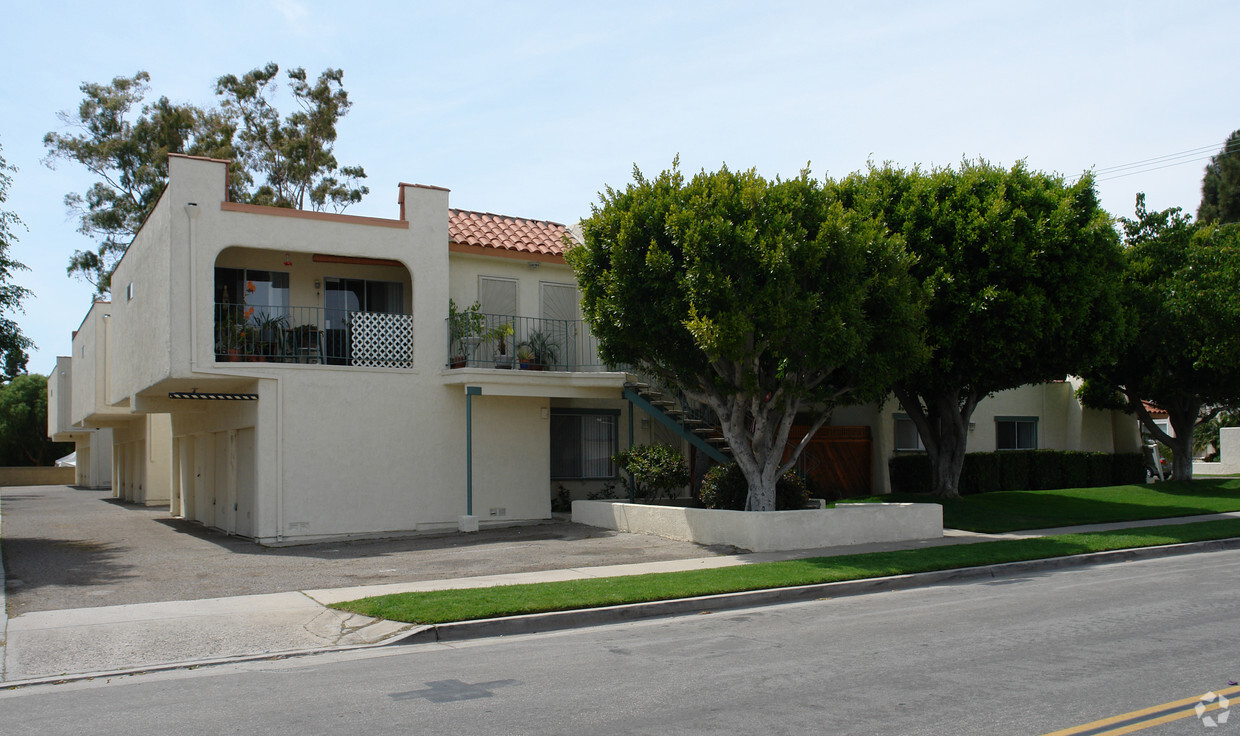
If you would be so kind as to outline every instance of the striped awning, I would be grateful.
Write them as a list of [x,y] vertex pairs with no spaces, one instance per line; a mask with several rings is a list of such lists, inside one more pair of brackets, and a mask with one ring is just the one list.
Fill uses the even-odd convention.
[[169,392],[168,397],[172,399],[208,400],[239,401],[254,401],[258,400],[258,395],[253,393],[211,393],[191,391],[192,392]]

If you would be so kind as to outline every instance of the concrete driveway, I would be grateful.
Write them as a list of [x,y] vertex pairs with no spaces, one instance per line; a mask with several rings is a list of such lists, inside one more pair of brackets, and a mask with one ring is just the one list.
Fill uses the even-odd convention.
[[112,501],[109,491],[80,490],[64,486],[0,487],[0,510],[3,563],[6,571],[8,616],[13,617],[33,612],[168,601],[180,601],[304,590],[421,581],[535,571],[708,557],[734,553],[731,547],[708,547],[651,536],[613,532],[558,520],[467,535],[455,533],[394,539],[330,543],[271,549],[171,518],[166,509],[153,509]]

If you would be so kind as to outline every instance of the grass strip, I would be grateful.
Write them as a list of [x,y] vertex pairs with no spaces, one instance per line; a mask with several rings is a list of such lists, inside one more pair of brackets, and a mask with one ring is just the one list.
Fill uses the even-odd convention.
[[1240,511],[1240,478],[1204,478],[1191,481],[1035,491],[1007,491],[976,494],[954,499],[938,499],[928,494],[897,494],[838,502],[937,502],[943,505],[945,527],[987,533],[1149,519],[1235,511]]
[[567,610],[878,577],[1065,556],[1104,551],[1218,539],[1240,536],[1240,518],[1169,526],[951,545],[947,546],[741,565],[726,568],[480,588],[393,594],[334,604],[333,608],[396,621],[431,624],[543,612]]

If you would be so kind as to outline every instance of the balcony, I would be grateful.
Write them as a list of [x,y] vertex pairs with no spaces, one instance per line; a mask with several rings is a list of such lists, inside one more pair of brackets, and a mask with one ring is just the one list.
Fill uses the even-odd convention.
[[583,320],[563,320],[467,312],[447,318],[447,367],[452,369],[470,367],[518,370],[586,372],[604,372],[614,370],[599,359],[597,342]]
[[217,362],[249,362],[290,363],[381,368],[412,368],[413,315],[312,307],[249,306],[223,303],[215,305],[215,356]]

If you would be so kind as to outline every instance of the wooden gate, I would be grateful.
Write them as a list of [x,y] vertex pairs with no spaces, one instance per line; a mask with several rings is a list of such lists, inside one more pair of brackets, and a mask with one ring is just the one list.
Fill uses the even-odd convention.
[[[825,426],[820,428],[798,458],[796,469],[805,480],[811,496],[829,500],[872,495],[872,441],[869,426]],[[794,426],[790,432],[784,460],[807,433],[807,426]]]

